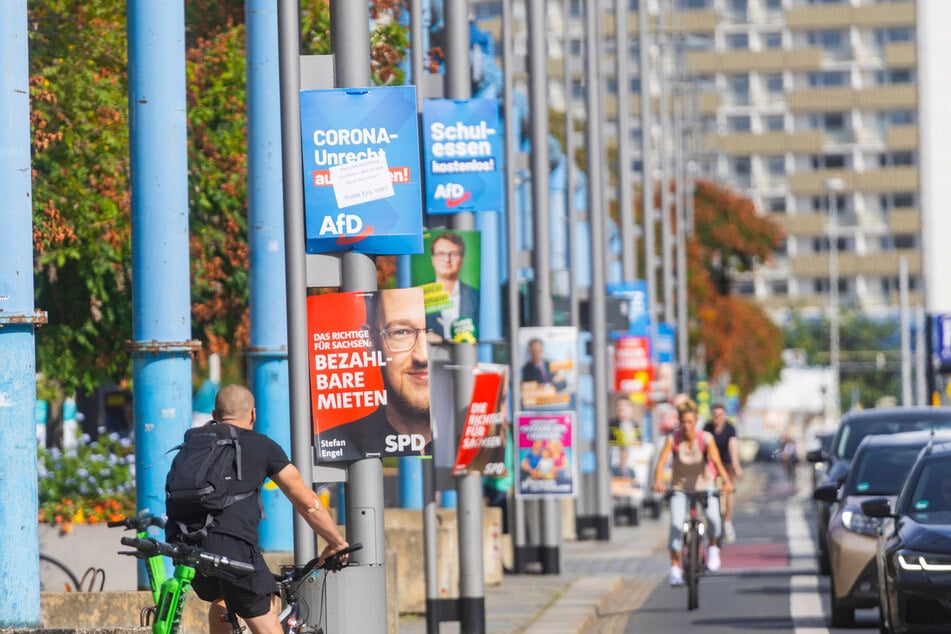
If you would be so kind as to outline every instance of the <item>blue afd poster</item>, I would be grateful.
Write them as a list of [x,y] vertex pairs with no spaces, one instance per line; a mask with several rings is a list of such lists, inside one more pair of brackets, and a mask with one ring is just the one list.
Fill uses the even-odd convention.
[[500,122],[498,101],[494,99],[429,99],[423,101],[422,126],[427,214],[452,214],[462,212],[502,210],[503,138],[504,130]]
[[422,251],[422,211],[418,121],[414,86],[393,87],[305,90],[300,93],[306,244],[307,253],[351,251],[375,254],[414,254]]

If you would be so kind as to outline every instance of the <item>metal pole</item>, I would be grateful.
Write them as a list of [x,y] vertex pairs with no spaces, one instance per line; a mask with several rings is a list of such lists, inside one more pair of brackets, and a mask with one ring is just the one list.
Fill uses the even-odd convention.
[[920,406],[928,405],[928,387],[927,370],[928,356],[926,340],[927,324],[926,313],[924,307],[918,307],[916,311],[916,342],[915,346],[916,356],[916,404]]
[[[608,385],[607,369],[606,294],[606,267],[607,249],[603,248],[606,243],[606,211],[601,193],[600,183],[594,182],[588,188],[588,207],[591,226],[591,268],[592,274],[589,305],[592,340],[592,352],[595,425],[594,451],[598,467],[595,472],[593,498],[581,507],[589,515],[577,517],[578,532],[580,537],[583,528],[594,529],[598,540],[608,540],[610,535],[610,517],[608,435],[607,427],[608,417],[607,399]],[[601,76],[599,67],[600,27],[602,12],[600,0],[589,0],[585,9],[586,53],[586,103],[588,115],[586,124],[587,170],[591,178],[599,178],[603,171],[603,154],[604,136],[599,85]],[[618,51],[619,58],[627,51]]]
[[[650,322],[650,334],[653,335],[657,319],[657,295],[654,194],[653,195],[652,146],[651,142],[652,130],[651,99],[650,94],[650,70],[651,44],[650,25],[647,2],[641,1],[638,10],[639,29],[640,73],[640,105],[642,181],[641,186],[643,247],[645,267],[643,274],[646,281],[647,295],[647,311]],[[654,357],[654,346],[651,346],[651,356]]]
[[[249,380],[259,415],[257,425],[259,431],[276,441],[287,451],[291,451],[289,415],[287,351],[287,327],[282,178],[281,165],[272,159],[281,151],[280,120],[273,114],[280,111],[280,89],[278,53],[277,7],[273,0],[246,0],[248,155],[248,194],[249,292],[250,336],[247,354]],[[293,551],[293,508],[288,499],[275,487],[261,489],[261,499],[265,512],[259,528],[260,541],[263,551]]]
[[[191,341],[191,322],[189,258],[184,8],[182,2],[133,0],[127,3],[130,133],[131,231],[133,283],[133,393],[136,446],[137,510],[162,515],[165,508],[165,479],[172,457],[168,450],[181,442],[184,431],[191,426],[192,367],[191,355],[198,343]],[[148,579],[143,566],[139,566],[138,587],[148,589]]]
[[[348,540],[363,543],[364,548],[359,560],[362,565],[370,567],[364,570],[364,579],[372,583],[362,586],[372,593],[381,590],[384,594],[369,601],[366,592],[343,596],[348,606],[342,612],[354,631],[367,631],[386,623],[385,574],[385,535],[383,519],[383,475],[382,462],[378,457],[354,461],[348,468],[347,503],[347,518]],[[338,0],[331,0],[330,7],[331,41],[336,87],[371,87],[370,64],[369,12],[367,3]],[[370,255],[346,251],[342,254],[341,275],[341,291],[377,291],[376,263]]]
[[[455,480],[459,503],[457,509],[459,561],[460,570],[459,591],[459,619],[462,632],[469,634],[484,633],[486,628],[485,613],[482,519],[483,498],[481,473],[475,471]],[[446,73],[444,78],[445,96],[450,99],[469,99],[471,95],[470,45],[467,0],[445,0]],[[474,344],[458,343],[452,348],[453,362],[457,369],[454,378],[454,391],[457,427],[455,437],[461,436],[474,381],[472,372],[477,362],[477,349]],[[454,230],[472,231],[475,227],[475,216],[470,211],[451,215],[450,225]]]
[[[313,431],[311,426],[309,369],[307,354],[305,233],[304,218],[300,106],[299,0],[278,0],[280,107],[283,186],[287,317],[288,325],[288,364],[291,435],[291,458],[306,482],[313,483]],[[296,562],[303,563],[314,557],[316,548],[312,530],[303,518],[294,514],[294,550]]]
[[[617,116],[618,136],[618,192],[617,197],[619,222],[622,241],[622,277],[624,281],[633,281],[637,274],[637,235],[632,180],[631,139],[630,132],[632,128],[630,109],[630,49],[628,28],[629,20],[628,4],[620,0],[615,0],[615,19],[616,65],[618,112]],[[646,52],[639,46],[639,56]]]
[[688,190],[685,159],[686,151],[684,130],[684,94],[679,90],[675,97],[675,130],[677,154],[677,170],[676,222],[674,228],[676,235],[677,327],[676,331],[678,343],[677,353],[678,374],[680,378],[679,392],[688,392],[689,349],[687,289],[689,272],[687,267],[686,246],[687,235],[686,200]]
[[4,149],[0,153],[0,188],[4,193],[0,207],[4,228],[0,233],[0,250],[4,255],[0,267],[0,393],[5,396],[0,416],[0,499],[6,501],[0,507],[0,552],[9,571],[0,587],[0,628],[37,628],[41,620],[39,570],[37,435],[34,416],[36,402],[35,325],[45,322],[45,314],[34,309],[32,230],[28,29],[26,0],[0,3],[0,124],[5,132]]
[[[507,286],[509,350],[511,368],[517,368],[521,365],[519,350],[515,344],[517,331],[520,325],[519,252],[517,241],[518,228],[516,192],[518,174],[516,170],[516,142],[517,110],[514,95],[514,85],[515,61],[513,49],[514,30],[511,3],[502,1],[502,35],[504,122],[505,140],[505,194],[507,245]],[[528,505],[517,499],[512,504],[512,520],[510,525],[515,553],[515,568],[520,572],[524,572],[523,564],[527,557],[527,517]],[[509,394],[518,394],[518,375],[513,371]]]
[[[548,327],[554,323],[550,273],[551,269],[550,235],[548,121],[546,32],[546,0],[528,0],[529,56],[529,84],[531,116],[530,126],[531,148],[532,198],[534,247],[533,268],[535,272],[534,283],[534,324]],[[543,499],[540,504],[540,550],[543,572],[558,575],[560,568],[561,514],[561,500]]]
[[672,136],[669,103],[670,92],[669,88],[670,80],[667,66],[670,43],[670,39],[666,31],[666,11],[664,2],[659,2],[658,29],[658,42],[659,58],[657,66],[660,92],[659,97],[659,113],[662,133],[659,149],[661,192],[661,237],[663,293],[663,314],[665,323],[673,323],[674,317],[673,239],[671,214],[673,203],[671,190],[672,172],[672,154],[670,142]]
[[912,366],[910,342],[910,320],[908,266],[907,259],[903,254],[899,259],[900,331],[901,365],[902,405],[907,406],[912,406]]
[[830,290],[829,298],[830,342],[830,364],[833,377],[834,389],[830,390],[833,400],[832,414],[838,419],[841,399],[840,390],[839,292],[838,247],[838,206],[837,193],[842,191],[844,184],[842,179],[833,178],[825,180],[824,185],[828,193],[829,207],[829,268]]

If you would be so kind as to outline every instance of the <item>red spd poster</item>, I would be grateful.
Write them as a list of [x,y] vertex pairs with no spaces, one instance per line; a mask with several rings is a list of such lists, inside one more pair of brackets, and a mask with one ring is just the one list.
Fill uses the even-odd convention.
[[652,376],[650,357],[649,338],[637,336],[627,336],[619,338],[615,343],[614,364],[614,391],[639,395],[644,395],[648,390]]
[[464,475],[471,471],[483,471],[487,469],[498,475],[498,461],[504,470],[504,432],[505,413],[502,409],[502,398],[505,375],[503,370],[491,370],[478,367],[474,372],[473,390],[465,421],[452,475]]
[[312,407],[317,462],[327,463],[352,461],[374,456],[430,455],[432,435],[429,411],[429,378],[425,320],[422,292],[418,287],[370,292],[357,292],[310,296],[307,303]]

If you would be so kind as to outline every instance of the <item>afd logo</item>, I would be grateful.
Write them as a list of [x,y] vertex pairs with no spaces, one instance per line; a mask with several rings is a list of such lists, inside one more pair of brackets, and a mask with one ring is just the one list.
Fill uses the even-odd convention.
[[456,183],[437,184],[433,195],[435,200],[445,200],[447,207],[455,207],[463,203],[471,198],[472,194],[466,191],[463,185]]
[[368,225],[365,226],[363,220],[360,216],[353,214],[339,213],[336,217],[329,215],[324,217],[319,232],[319,236],[337,236],[337,243],[343,245],[355,243],[373,234],[373,227]]

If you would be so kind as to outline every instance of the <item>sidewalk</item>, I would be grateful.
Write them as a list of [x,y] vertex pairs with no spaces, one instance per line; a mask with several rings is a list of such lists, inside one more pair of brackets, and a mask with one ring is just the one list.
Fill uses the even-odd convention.
[[[613,526],[608,541],[568,541],[561,545],[562,569],[559,575],[527,574],[506,574],[501,584],[485,587],[486,634],[573,634],[585,632],[621,633],[630,613],[640,607],[657,585],[664,581],[669,564],[666,552],[668,516],[665,510],[658,519],[641,518],[639,526]],[[737,503],[741,502],[745,495],[755,495],[761,488],[764,475],[751,465],[738,489]],[[399,634],[426,634],[425,616],[410,617],[404,616],[400,619]],[[439,630],[441,634],[457,634],[460,630],[458,622],[442,622]]]

